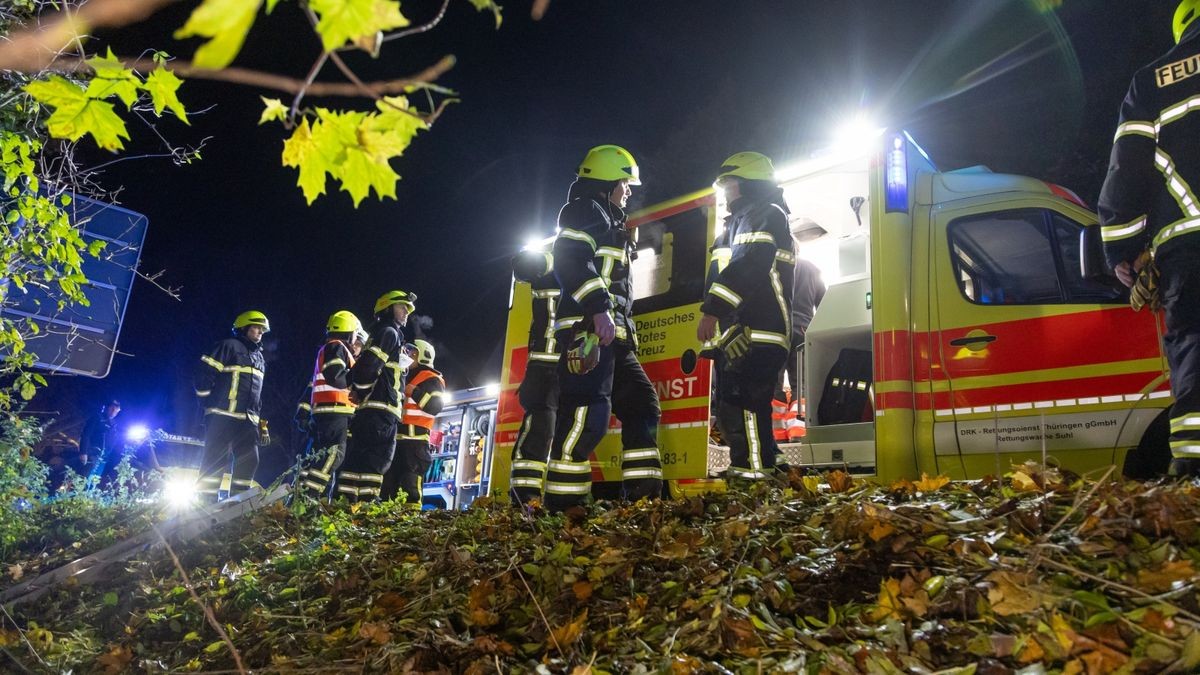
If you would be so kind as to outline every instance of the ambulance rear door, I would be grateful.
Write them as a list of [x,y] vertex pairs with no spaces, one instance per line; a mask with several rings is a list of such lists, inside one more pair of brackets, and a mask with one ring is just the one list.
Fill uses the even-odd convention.
[[1080,232],[1096,221],[1090,212],[1050,193],[1041,181],[991,174],[985,170],[976,173],[932,175],[929,237],[933,261],[932,316],[925,364],[916,364],[916,373],[929,373],[923,398],[917,406],[932,412],[934,420],[934,466],[922,466],[921,471],[965,477],[1004,473],[1012,464],[1031,459],[1058,462],[1080,471],[1120,462],[1170,397],[1151,314],[1131,311],[1124,292],[1083,278],[1080,272]]

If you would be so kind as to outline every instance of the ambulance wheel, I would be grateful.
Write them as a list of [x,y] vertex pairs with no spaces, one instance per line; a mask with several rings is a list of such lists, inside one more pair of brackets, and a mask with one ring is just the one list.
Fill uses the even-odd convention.
[[1162,411],[1146,429],[1137,447],[1127,453],[1123,469],[1124,477],[1137,480],[1148,480],[1167,475],[1171,459],[1169,444],[1169,408]]

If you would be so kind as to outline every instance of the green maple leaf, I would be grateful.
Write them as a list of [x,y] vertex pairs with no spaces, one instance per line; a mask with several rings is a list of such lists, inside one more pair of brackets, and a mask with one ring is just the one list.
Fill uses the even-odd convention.
[[352,147],[347,150],[336,177],[341,181],[342,190],[350,194],[356,208],[369,193],[370,189],[374,189],[379,198],[389,197],[395,199],[395,185],[400,177],[391,168],[386,159],[376,159],[360,147]]
[[411,143],[417,132],[428,128],[428,124],[421,118],[408,112],[409,106],[407,99],[401,96],[385,98],[376,104],[380,112],[367,116],[362,126],[362,145],[374,156],[385,160],[402,154]]
[[475,7],[477,11],[483,11],[488,10],[493,12],[495,18],[496,28],[500,28],[502,21],[501,11],[502,7],[494,2],[494,0],[468,0]]
[[87,60],[87,64],[92,68],[95,74],[89,84],[87,91],[88,98],[103,99],[115,94],[124,104],[128,109],[138,99],[138,91],[141,81],[133,71],[127,68],[117,59],[109,47],[106,57],[96,56]]
[[150,95],[156,115],[160,116],[165,108],[169,108],[184,124],[189,124],[185,108],[178,98],[176,93],[183,81],[171,71],[159,66],[146,78],[143,88]]
[[286,119],[288,113],[288,109],[279,99],[260,96],[260,99],[264,102],[265,107],[260,117],[258,124],[261,125],[269,121],[282,121]]
[[124,122],[114,111],[112,104],[89,97],[81,87],[57,75],[52,75],[46,80],[36,81],[26,85],[25,89],[35,100],[52,107],[54,111],[46,123],[52,137],[75,141],[87,134],[91,135],[99,147],[111,151],[123,148],[122,138],[129,139]]
[[211,38],[195,52],[194,64],[203,68],[220,69],[229,65],[237,55],[254,20],[263,0],[206,0],[193,11],[185,25],[173,33],[176,39],[197,36]]
[[309,7],[320,16],[316,27],[326,51],[331,51],[349,42],[356,42],[361,38],[372,38],[378,33],[410,25],[409,21],[400,13],[400,3],[395,0],[309,0]]
[[307,118],[304,118],[284,145],[282,156],[283,165],[300,169],[298,182],[309,205],[319,196],[325,193],[326,175],[329,165],[319,151],[313,137],[312,128]]

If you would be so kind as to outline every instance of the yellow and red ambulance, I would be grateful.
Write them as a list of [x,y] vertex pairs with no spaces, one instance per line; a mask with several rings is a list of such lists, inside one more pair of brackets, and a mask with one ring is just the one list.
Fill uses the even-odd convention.
[[[983,167],[941,172],[908,133],[888,130],[874,134],[855,149],[827,152],[776,172],[789,206],[797,256],[817,264],[828,289],[806,333],[798,397],[807,398],[807,429],[802,441],[781,446],[794,466],[847,469],[882,481],[941,474],[966,478],[1001,472],[1028,459],[1056,463],[1083,472],[1114,465],[1135,476],[1166,470],[1169,381],[1155,314],[1131,311],[1125,293],[1108,279],[1085,277],[1082,270],[1095,254],[1084,243],[1094,239],[1095,216],[1071,191],[1033,178],[996,174]],[[633,266],[639,357],[658,390],[663,412],[659,434],[665,476],[676,494],[715,487],[709,477],[727,461],[725,449],[709,441],[712,362],[696,358],[695,332],[711,245],[724,209],[711,190],[703,190],[632,213],[628,224],[637,228],[638,254]],[[529,286],[512,284],[495,440],[494,495],[505,493],[512,446],[523,415],[515,394],[524,372],[530,311]],[[620,481],[620,441],[617,420],[591,459],[594,482]]]

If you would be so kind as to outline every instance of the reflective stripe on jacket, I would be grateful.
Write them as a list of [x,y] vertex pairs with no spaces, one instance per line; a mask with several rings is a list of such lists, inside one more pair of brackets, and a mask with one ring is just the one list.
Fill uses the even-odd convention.
[[1107,175],[1098,203],[1099,226],[1109,267],[1133,260],[1147,249],[1158,251],[1176,246],[1181,241],[1200,245],[1200,239],[1188,236],[1200,231],[1200,201],[1195,190],[1200,186],[1200,115],[1191,115],[1200,109],[1200,28],[1193,27],[1173,49],[1135,74],[1121,108]]

